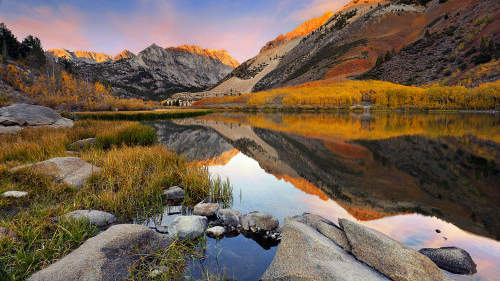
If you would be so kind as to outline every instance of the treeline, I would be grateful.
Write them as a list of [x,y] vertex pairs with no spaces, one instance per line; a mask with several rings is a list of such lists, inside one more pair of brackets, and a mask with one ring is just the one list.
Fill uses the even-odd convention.
[[463,86],[444,86],[434,85],[426,87],[420,87],[406,86],[383,81],[368,80],[364,81],[349,80],[342,82],[335,82],[319,81],[306,83],[298,86],[277,89],[238,96],[229,96],[205,99],[193,104],[198,106],[231,104],[246,107],[261,107],[328,109],[343,108],[348,109],[352,106],[361,105],[365,103],[370,104],[376,108],[385,109],[415,109],[419,110],[438,109],[454,109],[479,110],[500,109],[500,80],[495,82],[482,84],[474,88],[467,88]]
[[46,62],[46,58],[43,50],[40,39],[31,35],[27,36],[21,43],[17,39],[7,27],[4,23],[0,23],[0,36],[1,58],[4,63],[8,60],[24,60],[32,66],[37,67],[42,67]]
[[106,86],[99,82],[84,81],[63,70],[56,72],[43,73],[40,75],[34,75],[13,64],[0,66],[0,79],[6,82],[15,89],[24,93],[31,99],[33,103],[61,110],[70,111],[83,111],[128,110],[140,110],[153,108],[158,105],[151,101],[145,102],[140,99],[120,99],[111,94],[110,86]]
[[[72,111],[137,110],[150,109],[159,105],[150,101],[146,102],[140,99],[121,99],[112,95],[111,88],[98,81],[90,81],[82,79],[71,73],[71,63],[66,60],[56,60],[50,57],[46,57],[39,39],[30,35],[20,43],[4,23],[0,23],[0,46],[1,52],[0,81],[9,85],[24,95],[33,103],[61,110]],[[0,92],[0,106],[10,104],[9,96],[5,93]]]

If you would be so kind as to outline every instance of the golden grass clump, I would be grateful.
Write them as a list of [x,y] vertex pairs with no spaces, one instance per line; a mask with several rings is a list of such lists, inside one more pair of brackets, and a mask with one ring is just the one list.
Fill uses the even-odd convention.
[[115,147],[107,151],[95,150],[82,154],[82,158],[104,169],[79,194],[80,200],[85,208],[94,208],[107,210],[124,217],[131,218],[138,214],[150,215],[164,205],[161,198],[163,189],[174,185],[184,186],[187,197],[185,204],[193,204],[213,195],[217,195],[213,199],[224,199],[231,197],[231,190],[226,188],[225,193],[220,192],[222,184],[211,178],[207,169],[188,161],[174,153],[170,152],[162,144],[148,147],[137,146],[133,147]]

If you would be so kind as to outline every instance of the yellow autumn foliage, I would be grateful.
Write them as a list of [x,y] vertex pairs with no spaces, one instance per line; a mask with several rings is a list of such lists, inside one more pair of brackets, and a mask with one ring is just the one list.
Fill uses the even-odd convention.
[[346,107],[360,104],[364,101],[370,102],[379,107],[393,109],[404,108],[427,109],[491,109],[500,108],[500,81],[486,83],[474,88],[467,88],[463,86],[446,86],[434,85],[425,87],[405,86],[389,82],[369,80],[365,81],[350,80],[342,82],[319,81],[307,83],[292,87],[288,87],[237,96],[228,96],[201,100],[197,105],[235,104],[258,107],[268,106],[314,108],[327,108]]
[[36,77],[30,73],[24,71],[20,68],[14,65],[0,66],[0,80],[5,81],[16,89],[28,95],[36,104],[66,110],[84,110],[88,111],[117,110],[139,110],[150,109],[158,105],[150,101],[146,102],[140,99],[121,99],[112,95],[110,88],[99,82],[95,82],[83,81],[65,71],[61,71],[60,75],[41,75]]

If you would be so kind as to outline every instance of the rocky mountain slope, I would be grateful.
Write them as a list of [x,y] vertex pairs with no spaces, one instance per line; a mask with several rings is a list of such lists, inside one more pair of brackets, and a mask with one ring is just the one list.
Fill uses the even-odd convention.
[[239,64],[225,50],[203,49],[196,46],[183,46],[172,48],[163,48],[154,44],[135,55],[127,59],[128,54],[122,54],[123,59],[92,64],[88,63],[75,64],[71,71],[86,79],[103,81],[110,84],[114,94],[123,97],[136,97],[159,100],[169,97],[172,93],[198,91],[203,90],[216,84],[234,69]]
[[331,16],[332,12],[326,12],[323,16],[309,20],[298,26],[292,31],[284,35],[282,34],[278,36],[273,40],[268,42],[260,51],[258,55],[246,61],[237,67],[227,76],[214,87],[207,91],[195,93],[178,93],[171,97],[172,100],[186,100],[188,101],[197,100],[205,97],[252,92],[253,88],[257,82],[274,69],[279,63],[282,57],[296,46],[304,36],[312,32],[326,22]]
[[500,2],[493,0],[363,0],[353,0],[335,14],[325,14],[322,18],[312,20],[319,24],[309,33],[297,33],[297,37],[291,38],[281,36],[268,43],[257,56],[243,63],[211,90],[193,95],[177,95],[173,98],[197,100],[201,98],[252,92],[301,84],[306,82],[319,80],[340,81],[353,78],[376,79],[411,85],[427,84],[438,81],[448,84],[455,84],[467,77],[480,81],[476,76],[482,71],[476,68],[489,62],[487,77],[483,77],[484,82],[499,79],[498,71],[500,11]]
[[125,50],[121,52],[114,57],[113,56],[113,60],[116,60],[127,59],[135,57],[135,54],[128,50]]
[[63,58],[75,63],[99,63],[114,60],[111,56],[107,54],[94,52],[90,51],[70,51],[66,49],[48,49],[47,53],[54,56],[58,58]]

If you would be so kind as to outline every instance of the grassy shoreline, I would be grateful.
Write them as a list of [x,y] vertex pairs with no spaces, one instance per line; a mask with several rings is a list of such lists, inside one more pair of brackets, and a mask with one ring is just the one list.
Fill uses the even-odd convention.
[[[362,108],[341,108],[327,107],[323,108],[319,107],[266,107],[240,106],[227,107],[221,106],[208,106],[204,107],[213,111],[211,112],[228,112],[271,113],[329,113],[361,113],[366,111]],[[395,109],[379,107],[371,107],[367,110],[370,112],[394,112],[417,113],[430,113],[434,112],[453,113],[465,113],[494,114],[500,113],[500,109],[481,110],[463,109],[435,109],[413,108],[397,108]]]
[[95,111],[83,112],[61,113],[64,117],[76,120],[84,120],[88,119],[97,120],[120,120],[141,121],[165,119],[169,119],[193,117],[200,116],[211,113],[213,110],[205,109],[165,109],[163,110],[139,111]]
[[[118,223],[129,223],[136,219],[145,218],[163,211],[164,202],[162,197],[163,189],[173,185],[184,186],[187,195],[184,204],[192,205],[208,197],[225,201],[231,200],[232,195],[229,183],[211,177],[207,169],[167,150],[163,145],[157,144],[154,130],[135,121],[116,121],[84,120],[75,122],[74,128],[32,128],[24,129],[15,135],[0,135],[0,193],[10,190],[27,191],[29,196],[17,199],[0,198],[0,226],[12,230],[16,236],[15,240],[0,234],[0,280],[24,280],[36,271],[44,268],[73,250],[89,238],[97,234],[99,229],[84,221],[61,220],[56,222],[55,218],[67,212],[79,209],[96,209],[111,212],[118,218]],[[73,141],[94,136],[98,141],[95,147],[80,152],[80,158],[102,168],[101,172],[93,177],[80,189],[54,182],[50,179],[28,170],[11,173],[10,168],[19,165],[67,155],[66,150]],[[174,247],[168,250],[175,252],[177,248],[185,251],[185,247]],[[176,271],[182,270],[182,266],[175,266]],[[174,271],[168,272],[174,276],[179,273]]]

